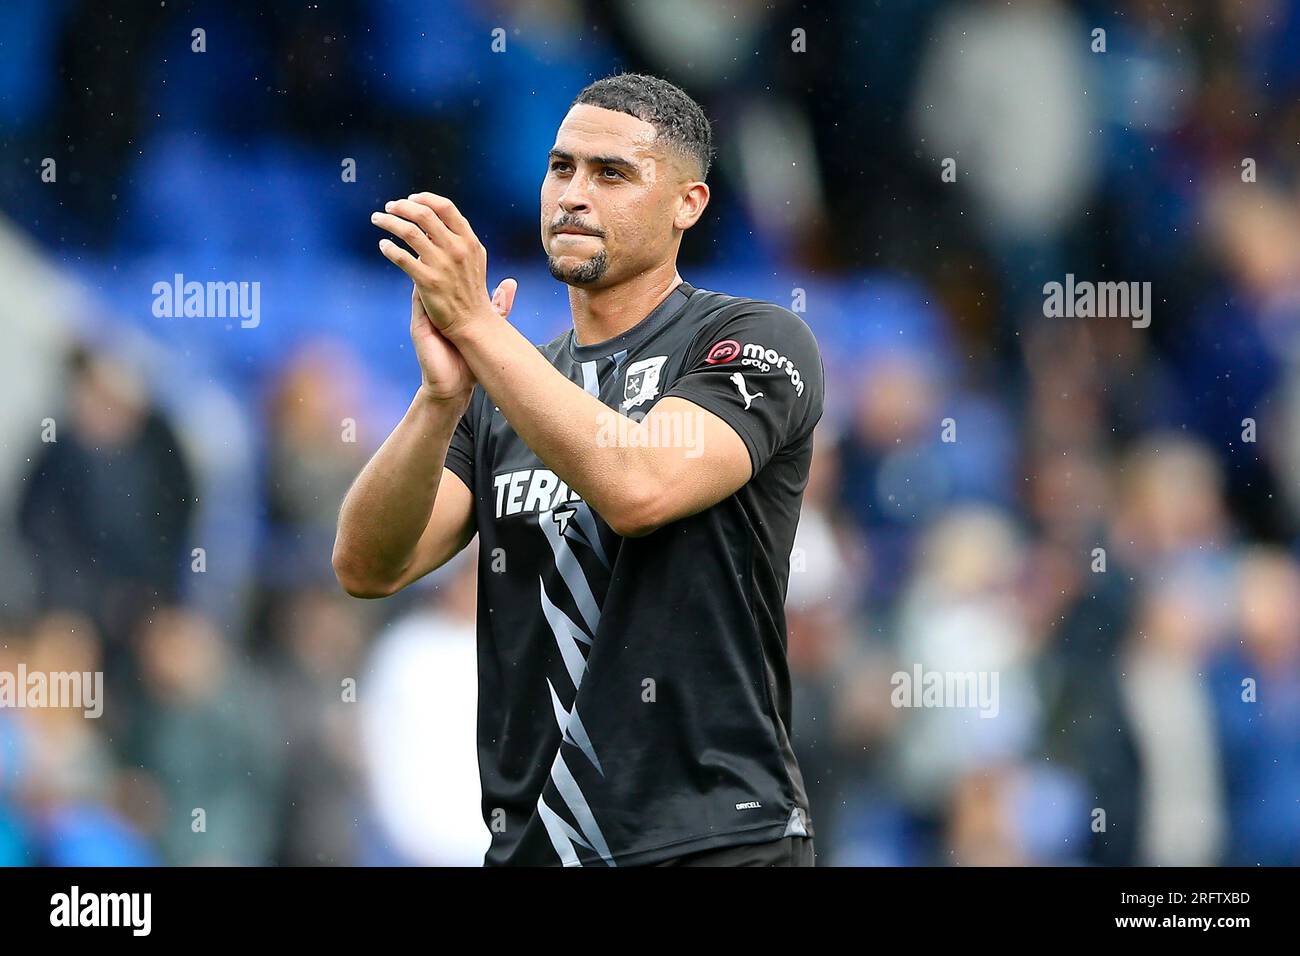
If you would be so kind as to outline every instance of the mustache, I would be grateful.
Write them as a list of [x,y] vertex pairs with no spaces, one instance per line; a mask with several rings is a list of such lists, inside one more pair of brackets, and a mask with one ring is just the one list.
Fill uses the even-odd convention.
[[572,228],[591,233],[597,237],[604,238],[605,234],[603,231],[589,227],[583,223],[570,218],[566,218],[554,223],[550,227],[552,232],[565,228]]

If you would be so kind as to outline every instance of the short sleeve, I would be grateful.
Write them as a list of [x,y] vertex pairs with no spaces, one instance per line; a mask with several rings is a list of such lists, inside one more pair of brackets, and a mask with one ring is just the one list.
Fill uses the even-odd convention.
[[818,344],[810,328],[795,314],[770,303],[752,302],[735,309],[694,342],[683,373],[663,395],[683,398],[722,418],[737,432],[749,450],[754,475],[759,473],[776,453],[806,436],[822,416],[824,394],[824,369]]
[[473,425],[479,406],[478,402],[472,399],[456,426],[449,444],[444,466],[458,476],[470,491],[474,492],[474,476],[475,446]]

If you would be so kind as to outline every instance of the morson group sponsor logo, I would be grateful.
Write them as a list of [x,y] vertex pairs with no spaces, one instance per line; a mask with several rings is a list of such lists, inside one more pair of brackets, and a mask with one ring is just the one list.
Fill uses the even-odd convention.
[[709,350],[704,360],[705,364],[725,364],[741,356],[741,364],[753,367],[762,372],[768,372],[775,368],[785,372],[790,379],[798,395],[802,395],[805,387],[800,372],[788,358],[775,350],[757,343],[747,343],[742,345],[732,338],[715,343]]

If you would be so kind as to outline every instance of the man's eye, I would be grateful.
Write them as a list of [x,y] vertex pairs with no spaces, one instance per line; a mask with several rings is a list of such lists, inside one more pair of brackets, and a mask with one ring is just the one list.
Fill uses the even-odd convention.
[[620,178],[624,178],[623,174],[618,170],[611,167],[606,167],[602,172],[606,174],[612,173],[614,177]]
[[566,171],[568,167],[568,164],[561,161],[553,161],[550,168],[554,172],[559,172]]

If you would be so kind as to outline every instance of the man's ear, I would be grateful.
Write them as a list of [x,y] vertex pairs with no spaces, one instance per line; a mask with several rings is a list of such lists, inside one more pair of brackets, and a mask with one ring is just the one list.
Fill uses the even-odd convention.
[[699,219],[707,206],[710,196],[709,186],[701,180],[690,183],[683,197],[674,220],[674,227],[680,230],[690,229]]

